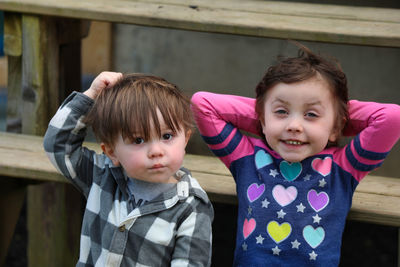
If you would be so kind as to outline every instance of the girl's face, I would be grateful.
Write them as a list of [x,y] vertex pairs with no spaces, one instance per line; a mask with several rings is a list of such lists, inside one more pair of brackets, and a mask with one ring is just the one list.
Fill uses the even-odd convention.
[[332,142],[336,141],[337,137],[337,132],[335,129],[335,120],[336,114],[334,100],[328,83],[318,75],[305,81],[289,84],[279,83],[270,89],[267,93],[264,105],[264,122],[261,122],[263,131],[267,142],[273,150],[277,152],[284,160],[291,162],[299,162],[322,151],[326,147],[328,140]]
[[146,140],[139,134],[133,138],[133,142],[127,139],[123,139],[120,135],[113,149],[102,143],[103,150],[111,159],[114,165],[123,167],[128,176],[134,178],[149,182],[160,183],[176,183],[177,181],[174,176],[176,172],[182,165],[185,153],[185,148],[190,136],[190,131],[186,133],[181,130],[175,134],[167,127],[161,114],[158,110],[157,114],[161,129],[161,136],[160,138],[154,129],[151,133],[150,140]]

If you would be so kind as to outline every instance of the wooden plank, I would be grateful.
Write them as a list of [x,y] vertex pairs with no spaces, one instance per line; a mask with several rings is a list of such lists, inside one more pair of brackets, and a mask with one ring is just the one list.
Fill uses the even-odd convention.
[[[0,175],[8,175],[15,178],[24,177],[36,180],[50,180],[60,182],[66,182],[66,179],[61,176],[50,163],[42,148],[42,138],[34,136],[5,133],[0,133]],[[352,208],[348,219],[395,226],[400,226],[400,178],[394,178],[368,175],[359,185],[354,195]],[[227,168],[215,157],[192,155],[185,155],[184,166],[189,169],[203,187],[209,193],[211,200],[226,203],[236,203],[236,186]],[[86,146],[99,152],[101,151],[98,145],[93,143],[85,143]]]
[[104,0],[65,0],[61,1],[45,0],[0,0],[0,9],[10,11],[95,20],[151,26],[164,27],[188,30],[235,34],[265,37],[353,44],[379,46],[400,47],[400,10],[396,9],[360,7],[284,2],[248,0],[244,1],[220,0],[216,1],[210,0],[116,0],[111,2]]
[[[81,195],[70,184],[62,183],[44,183],[39,185],[29,186],[27,196],[28,262],[28,266],[71,266],[77,263],[79,247],[79,230],[82,218]],[[22,117],[22,133],[43,135],[51,118],[60,104],[60,67],[59,30],[56,19],[52,17],[28,15],[24,14],[22,18],[22,99],[23,106]]]

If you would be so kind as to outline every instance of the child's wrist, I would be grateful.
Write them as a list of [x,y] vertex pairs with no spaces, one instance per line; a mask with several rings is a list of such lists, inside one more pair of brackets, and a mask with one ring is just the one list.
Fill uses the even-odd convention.
[[82,93],[94,100],[94,98],[95,100],[98,94],[96,91],[97,90],[89,89],[85,91]]

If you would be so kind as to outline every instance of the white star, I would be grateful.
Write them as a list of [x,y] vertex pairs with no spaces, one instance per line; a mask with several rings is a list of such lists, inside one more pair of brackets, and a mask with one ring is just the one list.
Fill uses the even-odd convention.
[[263,244],[263,240],[265,239],[261,236],[261,233],[260,235],[256,237],[256,241],[257,239],[256,244]]
[[277,245],[276,247],[272,248],[273,254],[274,255],[279,255],[280,251],[281,251],[278,247]]
[[304,213],[304,209],[307,208],[301,203],[295,207],[297,207],[297,212],[300,212]]
[[312,216],[313,220],[314,220],[313,223],[318,223],[319,224],[321,219],[323,218],[319,217],[319,215],[317,214],[314,216]]
[[252,209],[249,205],[248,210],[248,214],[251,215],[252,211]]
[[314,260],[315,261],[318,255],[319,254],[316,254],[313,250],[312,253],[309,253],[310,259],[310,260]]
[[286,213],[281,209],[278,213],[277,211],[278,218],[284,218],[284,216],[288,213]]
[[319,181],[319,187],[324,187],[327,183],[324,179],[324,178],[320,180]]
[[297,238],[295,241],[291,242],[292,246],[292,248],[299,249],[299,247],[301,243],[297,241]]
[[268,208],[268,205],[271,203],[265,198],[262,202],[262,207],[264,208]]
[[279,174],[276,169],[271,169],[269,175],[274,177],[274,178]]
[[247,251],[247,244],[245,243],[243,243],[242,247],[243,251]]
[[308,176],[307,174],[304,178],[304,181],[309,181],[311,177],[312,176],[308,174]]

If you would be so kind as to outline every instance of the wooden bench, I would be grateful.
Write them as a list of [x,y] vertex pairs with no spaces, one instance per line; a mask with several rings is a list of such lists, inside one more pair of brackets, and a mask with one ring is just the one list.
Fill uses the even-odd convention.
[[361,7],[270,1],[247,0],[243,1],[223,0],[115,0],[111,2],[106,0],[65,0],[61,1],[45,0],[0,0],[0,10],[29,14],[35,14],[71,18],[103,21],[189,30],[277,38],[290,39],[377,46],[400,47],[400,18],[399,9]]
[[[87,22],[93,20],[188,30],[274,38],[303,40],[345,44],[390,47],[400,47],[400,9],[358,7],[271,1],[243,0],[92,0],[0,0],[0,10],[5,11],[5,51],[8,56],[9,71],[8,96],[12,107],[22,107],[22,132],[31,135],[43,135],[49,120],[70,89],[78,89],[80,84],[80,40],[89,30]],[[65,182],[49,163],[42,150],[41,138],[24,135],[2,134],[0,138],[0,182],[2,186],[0,207],[2,211],[16,210],[11,214],[2,214],[2,218],[8,218],[0,228],[0,266],[3,261],[18,213],[27,185],[46,181]],[[28,200],[29,206],[34,200],[45,207],[38,211],[28,206],[28,216],[32,222],[40,221],[43,214],[47,216],[40,227],[28,225],[30,247],[44,250],[40,245],[49,241],[46,248],[58,247],[47,255],[53,262],[28,253],[32,265],[49,266],[56,262],[60,266],[71,266],[75,261],[70,250],[75,249],[71,242],[75,237],[55,237],[44,242],[43,235],[52,236],[56,232],[79,232],[79,229],[60,228],[58,223],[77,216],[74,228],[79,226],[79,216],[71,215],[62,204],[52,204],[77,197],[70,192],[66,193],[55,186],[32,193]],[[395,178],[368,176],[357,189],[349,218],[373,223],[400,226],[399,209],[400,205],[399,180]],[[235,203],[235,186],[226,168],[215,158],[187,155],[185,164],[193,173],[215,201]],[[18,117],[17,111],[9,107],[8,117]],[[48,221],[50,217],[61,217],[56,223]],[[45,198],[50,191],[53,198]],[[67,255],[62,258],[58,251]],[[54,183],[61,186],[68,183]]]
[[[67,181],[50,163],[43,149],[43,138],[36,136],[6,133],[0,132],[0,176],[13,177],[17,179],[25,179],[34,182],[40,181],[45,182],[60,182],[65,183]],[[379,224],[400,227],[400,179],[369,175],[360,183],[354,195],[352,208],[348,219]],[[235,183],[228,169],[215,157],[188,154],[185,157],[184,166],[189,169],[209,195],[212,200],[232,204],[236,203],[236,194]],[[86,146],[98,152],[102,151],[96,143],[85,143]]]
[[[31,182],[37,183],[38,181],[47,182],[58,182],[65,183],[67,181],[50,163],[42,148],[43,138],[38,136],[4,133],[0,133],[0,177],[12,177],[16,179],[25,179],[24,184]],[[393,226],[400,227],[400,179],[394,178],[374,176],[371,175],[366,177],[358,187],[354,195],[352,208],[347,219]],[[236,203],[235,183],[228,170],[217,158],[197,155],[186,155],[184,162],[184,166],[191,170],[193,175],[208,193],[212,201],[231,203]],[[0,211],[4,214],[12,214],[12,210],[16,207],[7,205],[10,199],[0,197]],[[85,143],[85,145],[97,151],[100,151],[99,145],[92,143]],[[7,222],[1,228],[0,226],[0,236],[5,236],[8,232],[1,232],[2,230],[6,229]]]

